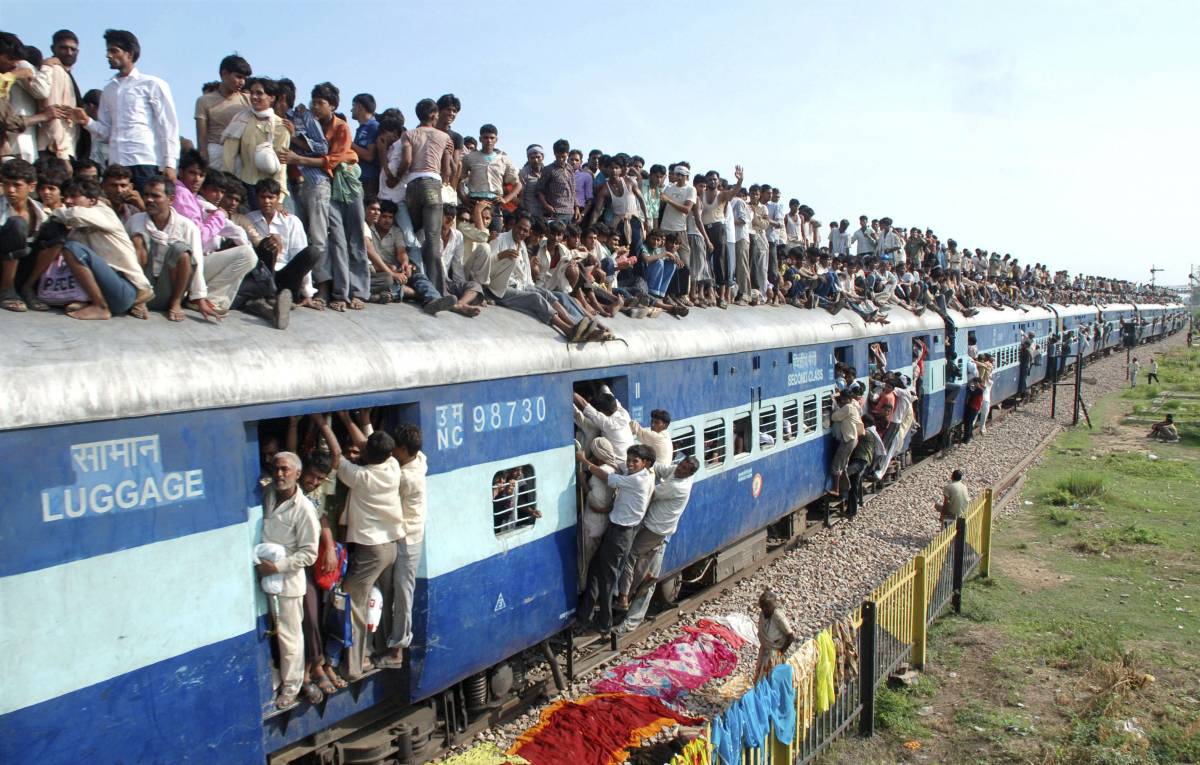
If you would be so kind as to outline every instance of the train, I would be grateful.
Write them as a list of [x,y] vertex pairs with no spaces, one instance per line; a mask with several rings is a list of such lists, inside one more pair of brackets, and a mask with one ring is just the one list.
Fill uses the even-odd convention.
[[[235,313],[214,324],[111,321],[80,328],[62,317],[32,314],[11,322],[0,343],[8,363],[1,387],[0,468],[9,503],[0,517],[0,589],[6,617],[0,624],[0,645],[10,660],[0,700],[0,760],[9,763],[201,763],[368,762],[395,751],[354,747],[360,731],[403,723],[411,752],[472,712],[470,698],[503,694],[502,671],[515,656],[572,628],[578,588],[578,522],[572,392],[603,382],[642,424],[653,408],[670,411],[675,451],[700,459],[691,501],[666,551],[659,590],[669,600],[685,570],[736,570],[764,550],[767,531],[826,492],[835,361],[854,366],[865,381],[872,370],[871,344],[880,344],[889,369],[913,374],[914,350],[924,349],[914,446],[945,436],[962,423],[963,364],[969,345],[997,357],[994,402],[1016,394],[1019,344],[1030,332],[1045,349],[1057,335],[1063,363],[1174,333],[1188,322],[1184,305],[1129,305],[985,309],[970,317],[892,310],[888,325],[865,324],[857,315],[787,307],[694,311],[687,319],[613,320],[620,342],[570,345],[516,312],[493,308],[477,319],[393,309],[324,315],[298,310],[287,333]],[[404,670],[376,672],[316,705],[274,709],[269,608],[253,574],[251,553],[262,526],[260,424],[283,417],[364,407],[386,411],[390,421],[420,424],[429,461],[427,526],[416,594],[414,640]],[[537,514],[512,515],[498,510],[491,491],[495,475],[520,467]],[[1057,355],[1046,352],[1029,371],[1030,384],[1046,378]]]

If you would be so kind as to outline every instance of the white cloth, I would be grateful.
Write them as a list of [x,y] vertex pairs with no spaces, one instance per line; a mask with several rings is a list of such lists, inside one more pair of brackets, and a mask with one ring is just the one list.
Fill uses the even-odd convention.
[[282,578],[282,590],[279,594],[290,597],[303,596],[307,588],[305,568],[316,561],[318,551],[319,525],[315,508],[309,499],[299,490],[284,502],[277,502],[275,492],[269,487],[264,497],[262,539],[263,543],[273,543],[283,547],[285,554],[281,559],[273,560]]
[[[14,112],[23,117],[32,116],[39,111],[37,102],[46,99],[50,93],[50,77],[46,70],[39,71],[26,61],[17,61],[14,69],[34,71],[36,75],[30,80],[17,80],[10,88],[9,99]],[[38,144],[36,126],[30,126],[15,135],[14,146],[17,156],[32,163],[38,159]]]
[[636,526],[641,523],[646,513],[654,490],[655,476],[652,471],[643,469],[632,475],[625,475],[625,466],[620,466],[619,471],[608,476],[607,484],[617,492],[609,518],[611,523],[628,527]]
[[161,168],[177,166],[180,146],[178,120],[169,85],[158,77],[143,74],[135,67],[127,77],[115,76],[103,89],[96,119],[89,121],[86,128],[98,139],[108,144],[108,163],[128,166],[149,165]]
[[[524,242],[517,243],[510,232],[504,232],[490,243],[490,266],[487,286],[497,297],[502,297],[510,290],[526,290],[535,286],[532,278],[528,251]],[[514,248],[518,253],[517,259],[499,258],[499,253]]]
[[664,537],[674,534],[690,497],[693,483],[693,477],[677,478],[674,474],[677,466],[669,462],[663,464],[656,463],[654,467],[655,476],[661,481],[655,487],[642,524],[648,530]]
[[728,628],[756,649],[759,645],[759,641],[756,622],[744,613],[734,612],[723,616],[707,617],[712,621]]
[[[286,557],[286,551],[281,544],[273,543],[261,543],[256,545],[253,552],[255,564],[266,562],[278,563]],[[271,595],[282,595],[284,578],[283,574],[276,573],[262,576],[260,580],[260,586],[264,593]]]
[[[406,183],[402,180],[398,181],[395,187],[388,187],[386,180],[386,174],[381,173],[379,180],[379,190],[378,199],[387,200],[400,204],[405,201]],[[401,162],[403,145],[401,141],[397,140],[388,148],[385,165],[393,175],[397,175]]]

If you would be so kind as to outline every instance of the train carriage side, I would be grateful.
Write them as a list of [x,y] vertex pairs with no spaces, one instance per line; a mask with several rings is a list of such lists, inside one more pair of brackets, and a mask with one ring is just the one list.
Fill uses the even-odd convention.
[[[953,311],[957,347],[963,349],[955,361],[956,379],[947,385],[946,429],[956,427],[964,421],[964,398],[960,392],[969,380],[965,379],[965,362],[967,346],[974,346],[979,354],[990,353],[995,363],[991,400],[995,405],[1015,395],[1018,389],[1019,349],[1022,338],[1031,332],[1041,348],[1045,349],[1054,330],[1055,317],[1051,311],[1041,308],[1031,308],[1026,312],[1011,310],[1000,310],[984,307],[970,318]],[[1047,354],[1043,353],[1030,368],[1027,385],[1044,380],[1048,366]]]
[[1124,323],[1136,321],[1137,317],[1136,307],[1132,304],[1108,304],[1101,309],[1102,332],[1101,348],[1106,349],[1118,348],[1122,345],[1121,328]]
[[1074,305],[1066,306],[1054,304],[1050,307],[1058,316],[1058,333],[1063,339],[1070,335],[1070,342],[1063,345],[1067,356],[1062,362],[1060,371],[1072,367],[1074,363],[1073,354],[1078,354],[1082,348],[1086,349],[1086,345],[1081,338],[1083,334],[1092,332],[1093,325],[1100,320],[1099,309],[1093,305]]

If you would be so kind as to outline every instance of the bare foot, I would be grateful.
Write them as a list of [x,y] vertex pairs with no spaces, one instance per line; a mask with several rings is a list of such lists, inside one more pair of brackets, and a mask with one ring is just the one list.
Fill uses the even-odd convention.
[[365,307],[365,303],[361,299],[356,297],[349,302],[348,307],[352,310],[363,310]]
[[171,306],[164,312],[168,320],[172,322],[180,322],[184,321],[184,314],[180,307]]
[[67,314],[72,318],[83,320],[106,320],[111,318],[111,314],[109,310],[98,306],[90,304],[78,310]]
[[128,315],[138,319],[148,320],[149,316],[149,312],[145,304],[136,304],[129,310]]
[[336,300],[329,303],[329,308],[334,311],[339,312],[344,312],[347,307],[346,301]]
[[456,305],[448,309],[452,312],[467,317],[474,317],[479,315],[482,309],[476,306],[464,305]]

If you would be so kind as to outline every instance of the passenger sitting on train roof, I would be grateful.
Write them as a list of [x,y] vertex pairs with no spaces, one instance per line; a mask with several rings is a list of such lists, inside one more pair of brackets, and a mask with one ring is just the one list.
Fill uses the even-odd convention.
[[347,541],[353,544],[348,570],[342,584],[343,590],[351,600],[353,643],[343,664],[343,675],[352,682],[373,668],[367,649],[367,600],[378,577],[396,561],[396,542],[405,539],[404,519],[400,493],[401,469],[393,455],[396,446],[393,438],[384,431],[375,431],[367,438],[361,467],[342,458],[340,449],[330,444],[333,454],[332,461],[338,477],[350,490],[344,513],[347,527]]
[[275,702],[277,709],[285,709],[295,704],[304,680],[304,642],[302,633],[303,603],[306,587],[305,569],[317,559],[319,531],[315,509],[297,485],[301,470],[301,460],[295,453],[283,451],[274,455],[272,479],[263,498],[262,542],[282,545],[286,556],[276,562],[262,561],[255,566],[260,577],[283,573],[283,589],[273,600],[279,604],[275,617],[275,629],[279,647],[279,665],[281,682]]
[[[385,219],[381,203],[376,222],[379,226],[381,252],[377,253],[380,262],[376,264],[377,272],[372,278],[372,295],[382,293],[396,299],[406,298],[418,303],[426,314],[434,315],[442,311],[455,308],[457,299],[451,295],[442,295],[435,286],[435,281],[424,272],[422,258],[409,258],[403,244],[404,236],[400,229],[394,225],[395,213],[399,210],[389,203],[390,217]],[[442,216],[442,230],[453,223],[454,215],[451,207],[451,214]],[[456,312],[472,317],[479,311],[468,306]],[[441,280],[445,271],[441,266],[441,251],[439,247],[437,279]],[[417,242],[423,241],[424,233],[423,229]],[[384,277],[377,281],[378,276]]]
[[525,313],[556,329],[572,342],[593,339],[610,339],[611,335],[608,330],[587,318],[575,306],[573,314],[548,291],[536,287],[532,278],[526,242],[533,228],[533,219],[528,213],[517,212],[511,231],[502,233],[490,243],[489,277],[484,286],[488,296],[501,306]]
[[142,270],[132,243],[118,217],[107,205],[100,204],[101,189],[94,181],[71,181],[64,187],[64,201],[67,206],[51,213],[49,221],[40,228],[35,247],[35,264],[22,290],[30,295],[38,280],[60,254],[87,298],[87,302],[67,304],[67,316],[85,320],[106,320],[114,314],[128,313],[138,318],[148,318],[145,304],[153,297],[153,291]]
[[146,306],[150,311],[163,311],[170,322],[184,321],[182,306],[185,293],[189,293],[193,303],[205,317],[218,318],[215,308],[207,298],[207,286],[204,280],[203,254],[199,228],[189,219],[175,212],[172,206],[176,186],[164,176],[153,176],[144,185],[145,212],[135,213],[126,220],[126,229],[133,243],[146,277],[153,285],[155,296]]
[[242,281],[233,307],[272,321],[277,330],[288,326],[294,299],[299,296],[298,305],[322,310],[322,306],[312,300],[315,294],[310,275],[317,256],[309,246],[307,237],[299,218],[282,210],[280,206],[280,185],[273,179],[262,179],[256,186],[258,209],[247,216],[246,220],[251,229],[261,238],[256,248],[259,265]]
[[17,158],[0,165],[0,179],[4,186],[4,196],[0,198],[0,308],[16,312],[27,311],[27,303],[36,305],[40,303],[34,291],[26,289],[24,297],[18,294],[14,286],[19,263],[30,253],[29,246],[45,219],[45,214],[41,205],[30,196],[37,178],[34,166],[25,160]]
[[675,533],[690,497],[693,485],[693,477],[699,467],[699,461],[693,456],[687,456],[676,465],[669,460],[662,462],[656,461],[652,470],[657,482],[645,514],[635,536],[628,556],[623,565],[618,587],[617,610],[629,611],[631,595],[654,583],[649,572],[655,551]]
[[635,443],[629,414],[607,387],[603,386],[600,391],[590,402],[578,393],[573,394],[574,404],[581,418],[599,430],[600,435],[608,438],[619,460],[624,460],[627,450]]
[[673,457],[673,448],[671,435],[668,429],[671,421],[671,416],[667,411],[660,409],[653,409],[650,414],[650,428],[644,428],[636,420],[630,419],[630,427],[638,442],[651,447],[654,451],[656,456],[656,463],[671,464]]
[[[477,316],[482,311],[483,295],[483,288],[478,282],[467,277],[464,262],[464,234],[454,225],[458,209],[451,205],[444,205],[441,233],[442,241],[442,253],[441,262],[443,285],[447,296],[453,296],[457,301],[448,309],[460,315],[471,317]],[[418,238],[420,242],[424,235],[423,230]]]

